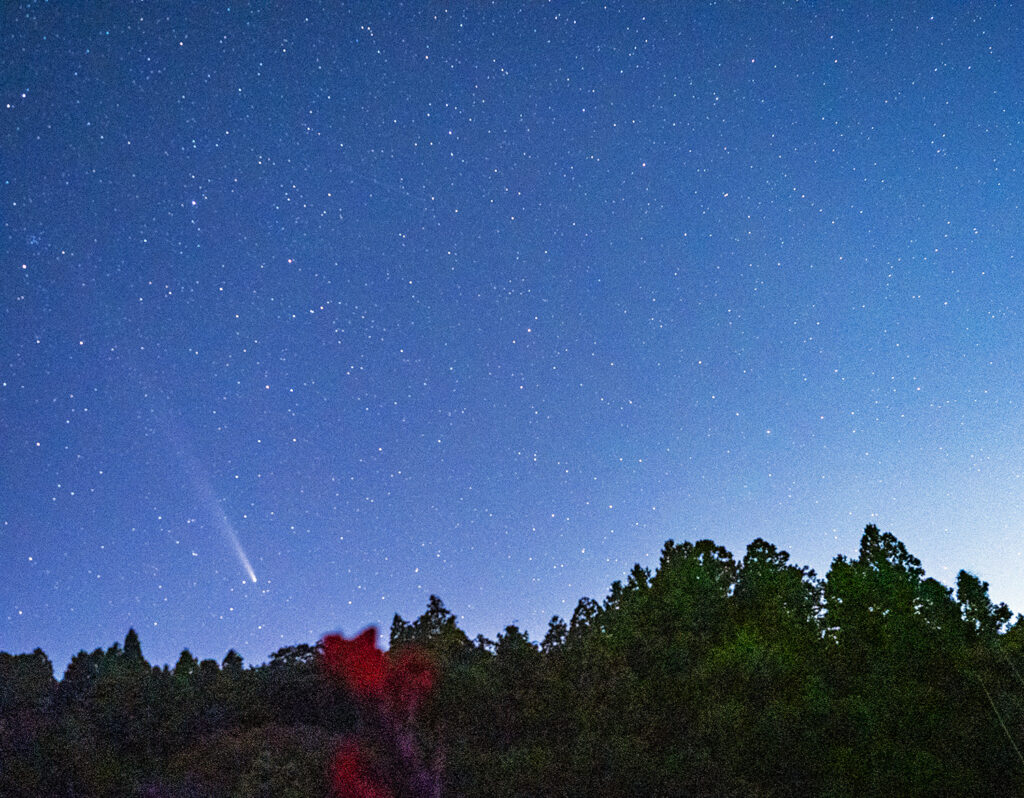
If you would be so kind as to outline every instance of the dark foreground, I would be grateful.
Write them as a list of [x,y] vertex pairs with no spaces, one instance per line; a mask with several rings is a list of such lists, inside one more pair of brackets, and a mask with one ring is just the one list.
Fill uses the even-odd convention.
[[[986,584],[961,571],[955,592],[928,577],[898,539],[868,526],[857,559],[836,558],[823,580],[762,540],[753,541],[740,561],[710,541],[666,545],[654,574],[638,566],[600,602],[582,598],[568,622],[556,617],[539,643],[511,625],[495,640],[469,639],[436,597],[416,621],[393,620],[388,659],[411,647],[429,657],[436,678],[428,695],[400,718],[406,745],[429,767],[443,796],[560,796],[586,798],[629,796],[1024,796],[1024,622],[989,599]],[[305,797],[342,791],[354,796],[411,795],[413,781],[390,775],[387,741],[369,716],[364,694],[330,672],[322,644],[284,647],[266,664],[246,669],[237,654],[198,663],[186,649],[173,669],[150,667],[132,630],[123,643],[76,656],[59,682],[45,653],[0,656],[0,798],[23,796]],[[354,740],[378,775],[374,786],[332,782],[331,762]]]

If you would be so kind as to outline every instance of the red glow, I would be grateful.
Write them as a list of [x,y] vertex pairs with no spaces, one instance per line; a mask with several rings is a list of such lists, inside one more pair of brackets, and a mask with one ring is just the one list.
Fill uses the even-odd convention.
[[334,791],[339,798],[392,798],[393,792],[387,785],[405,784],[406,788],[395,788],[404,794],[410,785],[415,785],[416,794],[436,795],[437,776],[425,764],[410,727],[422,701],[435,686],[437,674],[434,662],[423,649],[406,647],[385,654],[376,647],[376,628],[370,627],[351,639],[336,634],[325,636],[322,641],[322,664],[329,675],[345,684],[362,701],[370,725],[384,731],[383,738],[390,741],[397,767],[395,772],[383,773],[373,768],[367,749],[352,740],[346,741],[338,751],[331,768]]
[[339,635],[328,635],[323,638],[323,657],[325,666],[332,675],[342,680],[358,695],[365,698],[383,696],[386,678],[386,666],[384,654],[376,647],[376,628],[369,627],[351,640],[346,639]]
[[371,773],[360,749],[354,742],[345,742],[336,754],[332,767],[332,780],[335,793],[341,798],[391,798],[391,793],[379,785]]

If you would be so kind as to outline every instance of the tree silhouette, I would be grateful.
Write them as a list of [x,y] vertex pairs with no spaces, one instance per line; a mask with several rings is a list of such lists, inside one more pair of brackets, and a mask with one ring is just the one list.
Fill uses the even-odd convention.
[[423,615],[411,621],[394,616],[388,652],[378,648],[373,629],[349,639],[329,635],[316,645],[301,643],[279,649],[261,666],[246,668],[238,652],[200,662],[185,648],[173,668],[150,668],[135,630],[108,648],[76,654],[58,683],[45,653],[0,654],[0,796],[161,796],[165,798],[336,795],[406,798],[417,796],[611,798],[626,795],[749,796],[1007,796],[1024,794],[1024,619],[990,598],[987,583],[964,571],[957,576],[955,591],[931,578],[900,540],[869,524],[854,558],[837,557],[822,580],[766,540],[753,540],[740,561],[712,541],[666,542],[656,570],[635,566],[600,600],[581,598],[568,621],[553,617],[539,645],[513,624],[491,639],[470,640],[438,596],[431,596]]

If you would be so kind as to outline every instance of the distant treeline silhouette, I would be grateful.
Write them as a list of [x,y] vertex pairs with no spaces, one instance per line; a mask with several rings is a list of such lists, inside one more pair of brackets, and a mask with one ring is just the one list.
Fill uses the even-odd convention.
[[[219,663],[183,652],[174,668],[149,666],[133,629],[121,644],[76,655],[59,682],[45,653],[0,654],[0,796],[213,798],[359,796],[509,797],[619,798],[623,796],[747,797],[1024,796],[1024,618],[991,601],[987,584],[962,570],[954,590],[925,575],[920,563],[894,536],[868,525],[856,558],[837,557],[822,580],[764,539],[753,540],[740,560],[710,541],[665,544],[655,572],[635,565],[624,584],[615,581],[603,603],[584,597],[568,621],[555,616],[539,643],[512,625],[494,639],[469,639],[437,596],[414,622],[394,616],[387,655],[375,653],[370,635],[283,647],[264,665],[247,668],[233,650]],[[397,776],[405,750],[427,776]],[[378,721],[370,717],[368,695],[376,702]],[[387,682],[392,672],[405,674],[406,682]]]

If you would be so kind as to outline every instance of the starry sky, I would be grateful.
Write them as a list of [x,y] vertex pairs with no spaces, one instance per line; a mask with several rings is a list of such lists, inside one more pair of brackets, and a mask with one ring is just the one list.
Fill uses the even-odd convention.
[[965,567],[991,583],[992,597],[1024,611],[1023,281],[1024,49],[1021,10],[1008,3],[293,2],[288,4],[141,2],[114,3],[6,2],[0,12],[0,651],[47,650],[59,676],[75,651],[110,645],[134,626],[150,661],[173,664],[182,648],[220,660],[232,646],[254,665],[280,647],[421,613],[431,592],[439,594],[471,637],[515,623],[540,639],[552,614],[569,616],[581,595],[599,598],[637,562],[654,567],[663,542],[712,538],[738,555],[760,535],[824,574],[835,554],[854,554],[867,522],[893,533],[944,583]]

